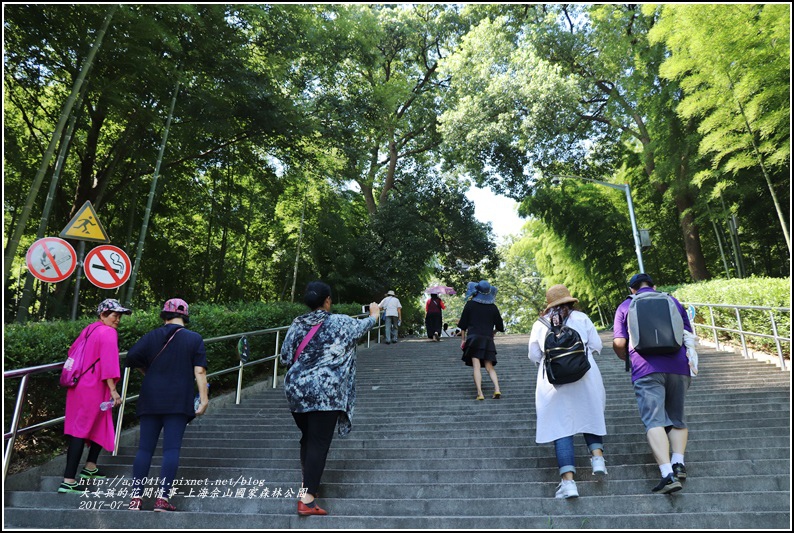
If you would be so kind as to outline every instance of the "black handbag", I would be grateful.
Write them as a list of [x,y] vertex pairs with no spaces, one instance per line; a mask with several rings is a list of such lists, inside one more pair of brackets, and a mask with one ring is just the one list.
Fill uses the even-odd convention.
[[587,350],[578,332],[564,323],[560,326],[554,327],[544,316],[538,320],[548,328],[544,344],[544,358],[543,362],[545,375],[550,384],[557,385],[572,383],[582,378],[591,367],[587,354]]

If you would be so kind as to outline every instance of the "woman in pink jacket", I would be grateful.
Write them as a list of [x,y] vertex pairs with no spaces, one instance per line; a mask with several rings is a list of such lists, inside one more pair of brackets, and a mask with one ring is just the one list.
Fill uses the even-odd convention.
[[130,314],[131,310],[123,308],[116,299],[105,299],[97,308],[99,319],[82,330],[75,343],[84,338],[83,368],[77,385],[67,390],[64,434],[70,437],[64,479],[58,490],[59,493],[82,492],[76,479],[77,470],[85,445],[90,446],[85,466],[80,473],[80,479],[105,478],[96,463],[102,447],[112,452],[116,443],[111,409],[101,410],[100,404],[112,400],[114,407],[121,403],[121,398],[116,389],[116,384],[120,377],[120,370],[117,327],[123,314]]

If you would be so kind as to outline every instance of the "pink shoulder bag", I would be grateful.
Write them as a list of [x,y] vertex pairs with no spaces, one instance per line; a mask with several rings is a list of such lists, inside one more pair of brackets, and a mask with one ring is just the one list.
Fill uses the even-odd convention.
[[318,323],[318,324],[311,328],[307,335],[304,338],[298,347],[292,362],[295,363],[302,352],[311,339],[319,329],[322,326],[323,322]]

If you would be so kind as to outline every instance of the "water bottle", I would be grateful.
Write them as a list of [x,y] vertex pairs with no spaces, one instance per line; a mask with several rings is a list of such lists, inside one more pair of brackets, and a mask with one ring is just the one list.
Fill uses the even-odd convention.
[[[197,392],[194,398],[194,412],[198,411],[198,410],[200,406],[200,394],[198,393]],[[207,384],[207,389],[209,393],[209,390],[210,385],[208,382]]]
[[112,400],[108,400],[110,401],[102,402],[100,405],[100,410],[102,411],[106,411],[110,409],[114,406],[114,401]]

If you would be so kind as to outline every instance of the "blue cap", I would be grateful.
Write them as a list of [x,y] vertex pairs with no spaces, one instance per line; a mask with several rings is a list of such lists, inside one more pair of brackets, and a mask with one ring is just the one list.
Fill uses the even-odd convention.
[[628,284],[630,288],[637,290],[642,282],[647,282],[649,286],[654,286],[654,283],[652,279],[648,274],[644,273],[639,273],[632,276]]

